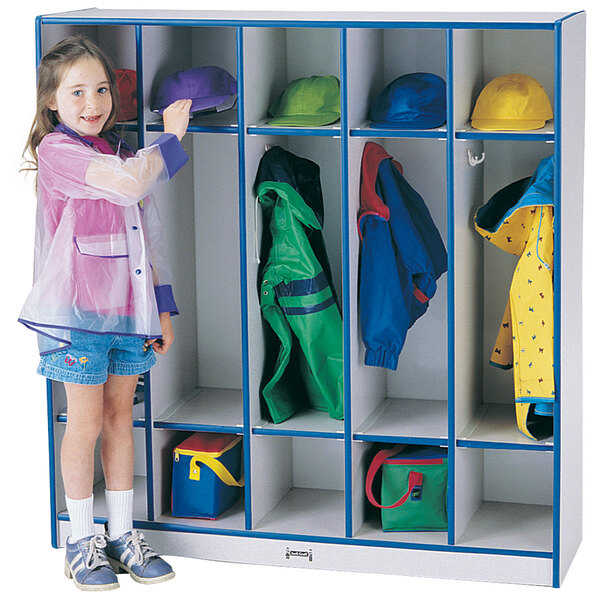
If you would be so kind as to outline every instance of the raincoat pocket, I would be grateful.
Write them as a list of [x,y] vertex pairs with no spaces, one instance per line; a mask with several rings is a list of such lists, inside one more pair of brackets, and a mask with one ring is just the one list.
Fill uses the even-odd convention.
[[115,312],[122,315],[129,315],[131,290],[129,272],[128,248],[126,234],[106,234],[75,236],[73,239],[76,251],[74,256],[75,302],[78,309],[83,311],[97,313]]

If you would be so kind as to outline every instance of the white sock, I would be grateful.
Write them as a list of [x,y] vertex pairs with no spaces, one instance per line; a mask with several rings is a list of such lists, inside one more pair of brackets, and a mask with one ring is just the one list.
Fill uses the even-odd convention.
[[130,490],[118,491],[105,490],[105,494],[108,514],[108,534],[111,539],[116,539],[133,528],[133,521],[132,517],[133,505],[133,489]]
[[89,498],[74,500],[65,496],[71,527],[70,541],[73,542],[83,538],[94,534],[95,532],[93,517],[93,494]]

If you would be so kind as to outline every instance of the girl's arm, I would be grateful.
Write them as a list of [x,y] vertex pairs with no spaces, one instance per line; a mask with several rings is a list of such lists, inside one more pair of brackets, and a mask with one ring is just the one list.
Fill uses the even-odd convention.
[[43,186],[56,189],[65,196],[77,198],[82,197],[90,199],[105,199],[112,203],[124,206],[133,205],[146,196],[157,186],[167,181],[184,165],[188,158],[180,142],[189,121],[189,108],[192,102],[183,100],[175,103],[165,111],[165,133],[149,146],[140,150],[131,158],[123,159],[117,156],[102,154],[64,134],[59,133],[47,135],[39,146],[38,155],[39,172]]

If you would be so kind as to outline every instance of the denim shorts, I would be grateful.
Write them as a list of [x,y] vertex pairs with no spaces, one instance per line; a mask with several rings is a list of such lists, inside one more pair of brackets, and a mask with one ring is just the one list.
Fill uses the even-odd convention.
[[144,347],[145,339],[140,337],[72,331],[71,336],[71,347],[41,356],[37,372],[50,379],[64,382],[91,385],[97,385],[105,383],[109,374],[118,375],[138,375],[146,372],[155,364],[156,359],[152,346]]

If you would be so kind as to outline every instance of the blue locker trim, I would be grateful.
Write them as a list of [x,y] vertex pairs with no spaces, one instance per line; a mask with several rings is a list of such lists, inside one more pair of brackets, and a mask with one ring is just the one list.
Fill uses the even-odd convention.
[[125,18],[87,17],[76,16],[68,17],[47,15],[42,17],[44,24],[112,25],[136,25],[199,26],[260,27],[295,28],[344,28],[349,29],[358,28],[395,29],[499,29],[554,30],[554,22],[443,22],[420,21],[410,22],[378,21],[362,22],[346,21],[256,20],[191,19]]
[[247,246],[246,201],[245,148],[245,138],[243,134],[245,125],[244,112],[244,72],[243,49],[243,29],[239,28],[236,30],[238,98],[237,102],[238,120],[238,157],[239,215],[240,255],[240,286],[241,308],[242,384],[244,446],[243,447],[245,482],[245,492],[244,496],[245,508],[245,526],[248,531],[252,526],[251,493],[251,446],[250,441],[251,435],[250,416],[249,381],[249,364],[248,355],[249,351],[248,332],[248,306],[247,302],[248,278],[246,262],[246,250]]
[[444,447],[448,446],[448,439],[438,438],[419,437],[407,436],[391,436],[357,433],[352,437],[356,441],[366,441],[378,443],[402,444],[423,445],[430,445]]
[[554,282],[559,282],[554,288],[554,366],[555,388],[555,405],[558,410],[554,410],[554,445],[555,451],[553,464],[554,468],[553,497],[553,566],[552,571],[553,587],[560,588],[560,550],[561,464],[561,357],[560,353],[561,345],[561,239],[562,207],[561,194],[562,142],[561,111],[562,76],[561,61],[562,23],[558,22],[555,28],[554,39],[555,57],[554,66],[555,90],[554,105],[556,117],[555,124],[555,169],[554,192]]
[[473,131],[457,131],[455,134],[456,139],[469,139],[492,140],[506,140],[529,141],[552,141],[556,138],[554,133],[545,133],[525,132],[521,133],[513,132],[497,132],[483,131],[479,132]]
[[197,431],[241,434],[245,432],[243,426],[231,426],[209,425],[171,422],[164,422],[154,422],[154,428],[166,430],[189,431],[197,432]]
[[340,137],[341,133],[341,129],[335,129],[319,128],[315,127],[311,128],[307,127],[287,127],[265,126],[250,126],[246,128],[249,135],[272,135],[295,136],[312,136],[335,137]]
[[138,145],[138,149],[143,147],[144,143],[144,120],[143,85],[143,58],[142,35],[142,28],[140,25],[136,25],[135,29],[136,47],[136,77],[137,87],[136,91],[137,107],[137,123]]
[[[137,427],[141,428],[145,427],[145,420],[134,419],[133,423],[133,427]],[[56,422],[61,423],[67,423],[67,415],[63,414],[56,416]]]
[[[217,133],[236,134],[240,132],[238,126],[220,126],[200,125],[190,124],[187,129],[187,132],[192,133]],[[146,126],[146,130],[151,131],[160,132],[164,131],[164,127],[163,123],[151,123]]]
[[[350,292],[349,288],[350,274],[349,239],[350,226],[349,222],[348,179],[348,145],[349,141],[348,120],[348,89],[347,66],[347,30],[343,27],[340,31],[340,116],[341,138],[341,192],[342,208],[341,212],[342,224],[342,309],[345,316],[350,315]],[[351,402],[351,367],[349,359],[350,353],[350,318],[343,318],[343,355],[346,359],[343,365],[344,435],[345,528],[346,536],[350,538],[353,534],[352,477],[352,425]]]
[[515,443],[492,442],[469,440],[457,440],[457,446],[467,448],[497,449],[508,450],[530,451],[549,452],[553,452],[553,445],[534,444],[528,443],[521,444]]
[[42,15],[36,17],[35,22],[35,52],[36,68],[36,72],[42,57],[42,42],[41,35]]
[[[58,549],[57,505],[56,500],[56,472],[54,439],[54,416],[52,381],[46,378],[47,414],[47,426],[48,438],[49,460],[49,481],[50,503],[50,522],[51,546]],[[35,22],[35,32],[36,48],[35,52],[36,66],[36,72],[42,57],[42,36],[41,32],[42,16],[37,16]]]
[[49,487],[50,493],[50,520],[51,546],[58,549],[57,507],[56,496],[56,472],[54,434],[54,421],[53,398],[52,379],[46,379],[47,411],[47,424],[48,438],[49,460],[49,473],[50,483]]
[[449,134],[447,141],[447,247],[448,259],[447,282],[447,311],[448,327],[447,331],[448,389],[448,499],[447,503],[448,511],[448,544],[455,545],[455,471],[456,467],[455,396],[455,305],[454,296],[455,292],[454,269],[455,254],[454,245],[454,134],[454,118],[453,87],[453,30],[447,30],[446,38],[447,130]]
[[548,559],[552,557],[551,552],[522,550],[488,548],[437,544],[425,544],[339,537],[330,537],[240,530],[207,528],[169,523],[134,521],[134,526],[141,529],[147,529],[161,531],[223,535],[234,537],[240,537],[298,542],[339,544],[344,545],[395,548],[436,551],[443,552],[480,554],[531,557]]
[[564,21],[579,14],[585,13],[585,10],[581,10],[569,14],[557,20],[555,23],[557,26]]
[[254,427],[251,432],[255,435],[260,435],[286,437],[320,438],[327,439],[345,439],[344,432],[327,432],[311,431],[287,429],[270,429],[258,427]]
[[145,447],[146,465],[147,503],[147,507],[148,519],[152,522],[155,518],[155,512],[153,492],[154,488],[153,474],[152,429],[151,391],[151,383],[150,372],[144,373],[144,382],[145,422]]
[[[146,372],[144,376],[144,412],[146,476],[147,514],[150,521],[154,521],[155,515],[154,499],[153,492],[154,488],[153,475],[153,460],[151,392],[151,379],[150,372]],[[138,119],[138,148],[143,148],[145,145],[143,91],[143,29],[141,25],[136,24],[135,31],[136,53],[136,71],[137,93]]]
[[[391,548],[423,550],[444,552],[528,557],[548,559],[552,558],[552,552],[504,549],[436,544],[425,544],[353,538],[316,536],[293,534],[210,528],[189,525],[137,520],[134,519],[133,524],[135,528],[148,530],[219,535],[248,538],[276,540],[296,542],[339,544],[344,545]],[[94,522],[98,524],[106,524],[108,520],[104,517],[95,517]],[[58,518],[59,521],[69,522],[69,518],[67,513],[61,513]]]
[[447,130],[392,130],[360,129],[350,129],[350,137],[397,138],[431,138],[443,140],[448,138]]

